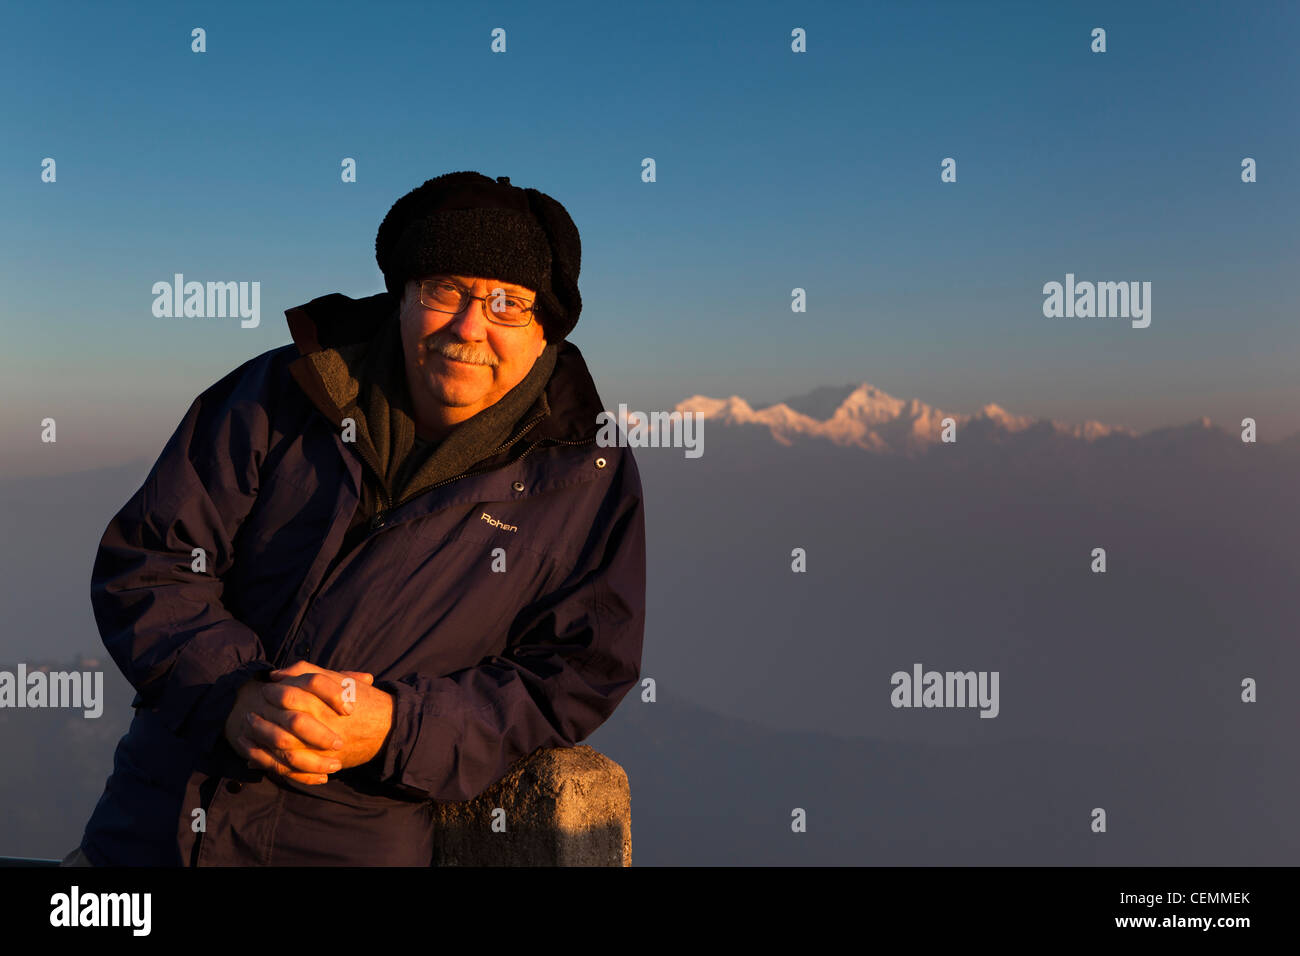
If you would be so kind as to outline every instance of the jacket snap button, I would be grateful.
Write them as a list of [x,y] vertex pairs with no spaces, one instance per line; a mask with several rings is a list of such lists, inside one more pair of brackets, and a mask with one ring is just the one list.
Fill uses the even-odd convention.
[[300,642],[295,649],[298,655],[303,658],[306,658],[310,652],[311,648],[309,643],[305,642]]
[[513,489],[517,492],[523,491],[525,487],[523,482],[517,480],[512,483]]
[[604,468],[607,463],[605,457],[600,457],[595,460],[595,464],[597,468]]
[[229,780],[226,784],[227,791],[233,794],[236,794],[242,791],[243,787],[243,783],[236,780]]

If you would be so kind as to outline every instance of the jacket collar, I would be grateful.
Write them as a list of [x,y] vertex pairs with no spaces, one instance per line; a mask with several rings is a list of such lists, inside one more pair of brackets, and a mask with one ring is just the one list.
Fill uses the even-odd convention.
[[[383,322],[397,313],[399,298],[387,292],[358,299],[334,292],[286,310],[286,320],[300,356],[289,365],[291,374],[314,405],[332,422],[340,427],[344,409],[360,390],[353,357],[362,354]],[[560,341],[555,366],[538,403],[520,420],[523,426],[544,412],[541,418],[527,430],[527,441],[520,441],[492,460],[514,458],[526,448],[541,442],[576,443],[594,442],[599,430],[598,416],[604,409],[581,351],[571,341]]]

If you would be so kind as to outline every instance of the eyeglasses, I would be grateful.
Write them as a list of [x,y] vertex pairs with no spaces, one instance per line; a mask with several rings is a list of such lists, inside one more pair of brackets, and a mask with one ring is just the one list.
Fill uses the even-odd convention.
[[473,299],[484,301],[484,313],[490,321],[504,326],[521,327],[529,325],[534,317],[534,301],[524,296],[508,292],[498,287],[485,296],[475,296],[458,284],[446,279],[429,279],[421,281],[419,288],[419,300],[422,306],[432,310],[457,314]]

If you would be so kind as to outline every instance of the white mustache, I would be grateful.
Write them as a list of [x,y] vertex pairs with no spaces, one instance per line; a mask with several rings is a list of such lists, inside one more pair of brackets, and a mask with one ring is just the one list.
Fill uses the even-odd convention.
[[441,344],[431,343],[426,343],[426,350],[454,360],[475,364],[495,367],[500,363],[495,355],[477,352],[471,345],[451,342]]

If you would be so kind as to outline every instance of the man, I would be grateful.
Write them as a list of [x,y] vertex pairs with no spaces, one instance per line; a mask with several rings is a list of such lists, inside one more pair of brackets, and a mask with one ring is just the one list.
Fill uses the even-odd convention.
[[357,300],[332,293],[286,312],[294,343],[257,356],[206,390],[194,403],[141,488],[107,527],[92,574],[92,603],[106,648],[137,691],[134,718],[79,848],[91,865],[429,865],[433,854],[430,802],[471,800],[538,747],[572,746],[598,728],[639,678],[645,602],[644,520],[639,472],[629,449],[595,445],[601,402],[579,350],[565,340],[581,313],[579,233],[563,207],[548,195],[469,171],[433,178],[397,201],[379,227],[375,252],[388,292]]

